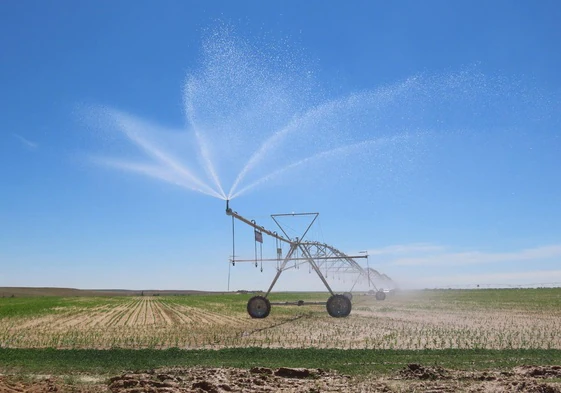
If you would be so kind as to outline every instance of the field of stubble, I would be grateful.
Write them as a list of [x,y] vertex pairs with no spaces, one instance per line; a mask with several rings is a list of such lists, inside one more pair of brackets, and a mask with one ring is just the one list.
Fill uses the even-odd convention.
[[[278,348],[405,349],[415,350],[456,348],[465,349],[561,349],[561,291],[556,289],[537,289],[533,290],[483,290],[402,292],[389,297],[386,301],[377,301],[371,296],[356,294],[353,299],[353,310],[349,318],[337,319],[329,317],[324,306],[273,306],[270,317],[260,320],[251,319],[244,308],[249,295],[140,296],[136,297],[6,298],[0,299],[0,347],[19,348],[97,349],[120,348],[178,348],[187,349],[249,347]],[[325,294],[275,294],[272,300],[325,300]]]

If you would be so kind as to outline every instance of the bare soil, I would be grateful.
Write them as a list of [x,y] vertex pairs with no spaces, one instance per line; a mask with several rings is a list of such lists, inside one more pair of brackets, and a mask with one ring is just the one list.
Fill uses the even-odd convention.
[[320,369],[269,368],[257,367],[248,370],[229,368],[169,368],[122,374],[108,379],[102,382],[80,382],[66,383],[64,378],[49,377],[38,380],[26,381],[5,376],[0,376],[0,393],[82,392],[135,393],[149,392],[156,393],[173,393],[194,392],[203,393],[244,392],[253,393],[276,392],[420,392],[469,392],[473,393],[504,392],[561,393],[561,366],[522,366],[505,371],[460,371],[414,364],[410,364],[392,375],[363,377],[352,377]]

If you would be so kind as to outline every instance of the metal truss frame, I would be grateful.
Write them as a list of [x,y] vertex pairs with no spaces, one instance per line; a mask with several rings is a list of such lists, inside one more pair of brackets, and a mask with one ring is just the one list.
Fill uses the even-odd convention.
[[[315,241],[305,241],[304,239],[320,213],[306,213],[276,214],[270,215],[279,228],[284,236],[258,225],[252,220],[247,219],[231,209],[227,200],[226,214],[252,227],[256,230],[289,245],[289,249],[283,258],[279,253],[277,259],[261,259],[265,262],[271,262],[276,261],[278,265],[277,272],[264,297],[268,297],[283,272],[292,269],[297,268],[301,265],[306,264],[315,272],[331,295],[335,295],[326,278],[329,274],[336,275],[348,274],[356,277],[352,287],[351,292],[359,281],[364,280],[378,292],[374,279],[393,281],[387,276],[369,267],[363,268],[355,259],[368,259],[368,254],[348,255],[334,247],[327,244]],[[287,232],[277,218],[285,216],[312,216],[312,220],[300,237],[290,238]],[[255,262],[255,260],[245,259],[235,259],[235,248],[229,263],[244,262]]]

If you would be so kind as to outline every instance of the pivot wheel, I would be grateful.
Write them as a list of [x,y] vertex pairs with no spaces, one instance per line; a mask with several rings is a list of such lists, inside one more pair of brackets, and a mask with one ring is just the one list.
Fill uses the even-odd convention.
[[247,304],[247,310],[249,314],[252,318],[265,318],[269,315],[271,308],[270,303],[268,299],[262,296],[255,296],[250,298]]
[[352,301],[353,297],[353,294],[350,292],[346,292],[342,294],[344,295],[342,296],[344,296],[350,300]]
[[326,306],[328,314],[333,317],[337,318],[346,317],[350,314],[352,306],[351,304],[351,300],[345,296],[340,294],[336,294],[331,296],[328,300]]
[[381,291],[377,291],[375,296],[376,300],[385,300],[386,296],[385,292]]

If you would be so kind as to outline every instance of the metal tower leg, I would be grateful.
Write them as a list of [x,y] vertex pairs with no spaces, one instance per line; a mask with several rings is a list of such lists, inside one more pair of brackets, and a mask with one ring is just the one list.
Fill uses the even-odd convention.
[[321,272],[319,268],[313,259],[313,258],[307,249],[299,244],[296,246],[299,246],[303,253],[314,270],[322,281],[325,286],[332,296],[334,293],[327,282],[325,278]]
[[269,295],[285,267],[291,259],[292,255],[296,249],[298,245],[296,244],[292,244],[280,267],[279,268],[268,290],[265,295],[265,299]]

